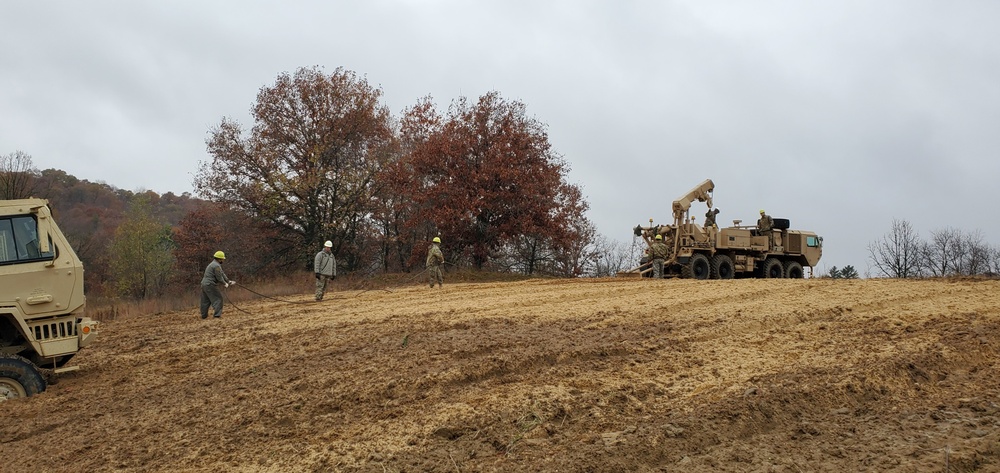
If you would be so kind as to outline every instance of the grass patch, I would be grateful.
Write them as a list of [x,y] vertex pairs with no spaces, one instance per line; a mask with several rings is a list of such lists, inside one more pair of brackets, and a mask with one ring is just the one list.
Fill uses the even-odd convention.
[[[153,315],[186,310],[198,310],[201,294],[200,287],[197,283],[185,288],[177,288],[157,297],[136,300],[98,295],[87,295],[87,316],[99,321],[104,321],[146,315]],[[340,276],[332,282],[332,291],[353,290],[369,290],[427,284],[427,274],[421,270],[408,273],[381,273],[368,277],[352,274]],[[276,277],[263,280],[238,280],[240,284],[268,297],[311,295],[315,290],[313,273],[302,272],[294,275]],[[507,282],[535,279],[539,277],[519,274],[484,271],[463,268],[446,271],[444,275],[445,284],[464,283]],[[235,304],[264,298],[237,286],[222,290],[227,301]]]

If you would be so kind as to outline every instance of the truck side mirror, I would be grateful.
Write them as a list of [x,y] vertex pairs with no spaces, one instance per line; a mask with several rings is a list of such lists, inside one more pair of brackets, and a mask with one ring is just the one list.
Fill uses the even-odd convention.
[[35,213],[37,222],[37,238],[41,253],[45,254],[51,252],[50,240],[51,242],[51,217],[50,212],[47,206],[40,206],[32,209],[33,213]]

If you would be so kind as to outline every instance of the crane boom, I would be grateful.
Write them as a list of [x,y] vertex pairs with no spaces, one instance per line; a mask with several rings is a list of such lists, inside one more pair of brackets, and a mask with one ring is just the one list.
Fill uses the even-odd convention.
[[682,224],[686,213],[692,202],[696,201],[703,202],[707,202],[708,207],[712,208],[712,193],[714,189],[714,184],[711,179],[707,179],[682,196],[673,201],[672,207],[675,224]]

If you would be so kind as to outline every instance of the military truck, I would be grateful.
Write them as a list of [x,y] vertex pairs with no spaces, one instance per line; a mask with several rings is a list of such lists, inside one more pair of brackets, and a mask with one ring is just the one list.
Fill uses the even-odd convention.
[[[737,277],[780,278],[803,278],[806,267],[811,273],[822,255],[822,237],[811,231],[791,230],[789,219],[775,218],[772,231],[759,231],[756,225],[748,226],[740,225],[742,220],[734,220],[732,226],[719,229],[717,225],[701,226],[690,215],[691,203],[706,202],[709,213],[713,211],[712,196],[715,184],[709,178],[672,202],[673,224],[654,225],[651,218],[649,227],[638,225],[633,229],[636,236],[640,236],[648,242],[659,233],[671,252],[664,264],[664,277],[676,277],[700,279],[731,279]],[[628,276],[647,276],[652,274],[651,261],[641,261],[640,265],[622,274]]]
[[96,338],[98,322],[84,316],[85,299],[82,263],[54,221],[47,200],[33,198],[16,200],[0,200],[0,401],[30,396],[45,391],[50,376],[80,368],[66,365],[80,349],[90,344]]

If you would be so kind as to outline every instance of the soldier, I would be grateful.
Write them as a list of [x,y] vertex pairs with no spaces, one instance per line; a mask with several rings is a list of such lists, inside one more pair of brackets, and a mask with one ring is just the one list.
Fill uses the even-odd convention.
[[773,220],[770,216],[766,214],[764,209],[760,209],[760,218],[757,223],[758,235],[767,235],[769,240],[769,245],[773,245],[773,236],[772,232],[773,226]]
[[662,279],[664,263],[669,251],[666,245],[664,244],[662,234],[656,234],[654,242],[650,246],[650,255],[652,259],[653,278]]
[[314,271],[316,279],[315,301],[321,301],[323,297],[329,280],[336,278],[336,262],[335,257],[332,253],[332,241],[326,241],[322,250],[317,253],[314,259]]
[[430,287],[433,288],[436,282],[439,288],[443,286],[443,282],[442,267],[445,261],[442,253],[439,247],[441,240],[439,237],[434,237],[431,245],[428,250],[428,255],[426,261],[426,266],[428,273]]
[[721,211],[717,209],[710,209],[705,215],[706,219],[704,225],[706,228],[715,227],[716,225],[716,215]]
[[223,297],[218,287],[221,283],[225,288],[236,284],[236,281],[229,280],[222,269],[221,264],[226,258],[224,252],[218,250],[213,256],[213,260],[206,268],[201,284],[201,293],[200,314],[202,319],[207,319],[209,306],[214,309],[214,318],[221,318],[221,313],[223,309]]

